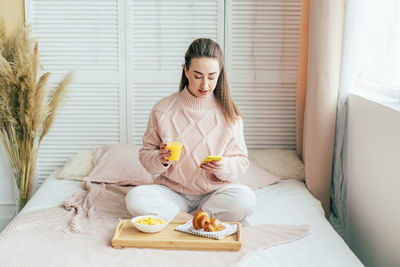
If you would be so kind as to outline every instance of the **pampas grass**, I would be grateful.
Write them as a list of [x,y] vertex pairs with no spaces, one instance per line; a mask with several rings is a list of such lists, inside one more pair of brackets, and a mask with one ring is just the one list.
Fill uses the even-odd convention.
[[10,33],[6,32],[5,24],[3,19],[0,24],[0,137],[10,161],[19,192],[19,211],[23,208],[31,196],[33,185],[35,165],[40,144],[45,136],[49,131],[54,120],[55,113],[71,80],[71,73],[67,74],[61,83],[51,93],[48,88],[49,72],[38,78],[39,60],[38,43],[30,36],[31,31],[30,26],[23,26]]

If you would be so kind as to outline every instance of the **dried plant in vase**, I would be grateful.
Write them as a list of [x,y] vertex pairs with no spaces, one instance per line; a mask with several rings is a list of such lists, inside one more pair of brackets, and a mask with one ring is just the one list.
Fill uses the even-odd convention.
[[54,119],[56,111],[63,97],[65,90],[71,79],[71,73],[67,74],[54,90],[49,90],[48,82],[50,73],[46,73],[38,78],[39,62],[38,42],[31,37],[31,31],[29,26],[22,26],[10,33],[6,32],[5,22],[1,20],[0,29],[0,137],[10,161],[14,174],[19,193],[18,210],[22,209],[30,198],[32,192],[36,161],[40,144],[44,137],[49,131]]

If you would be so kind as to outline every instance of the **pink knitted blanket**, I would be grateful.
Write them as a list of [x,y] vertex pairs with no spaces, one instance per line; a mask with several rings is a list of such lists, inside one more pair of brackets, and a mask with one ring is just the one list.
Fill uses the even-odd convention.
[[86,191],[72,196],[64,202],[63,206],[49,208],[18,215],[3,231],[0,235],[0,266],[97,266],[147,266],[187,266],[189,261],[191,267],[198,266],[238,266],[259,249],[264,249],[270,246],[294,241],[308,234],[310,228],[306,225],[299,226],[291,225],[271,225],[249,226],[243,227],[242,246],[240,252],[218,252],[173,250],[140,249],[132,248],[116,249],[111,246],[111,240],[115,227],[120,219],[131,218],[125,206],[124,197],[131,187],[126,187],[107,184],[98,184],[87,182],[84,186]]

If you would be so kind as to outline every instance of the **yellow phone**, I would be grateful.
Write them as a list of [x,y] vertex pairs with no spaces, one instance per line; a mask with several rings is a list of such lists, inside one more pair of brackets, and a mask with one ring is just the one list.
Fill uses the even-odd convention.
[[219,161],[223,158],[220,156],[215,156],[209,155],[203,160],[202,164],[206,162],[217,161]]

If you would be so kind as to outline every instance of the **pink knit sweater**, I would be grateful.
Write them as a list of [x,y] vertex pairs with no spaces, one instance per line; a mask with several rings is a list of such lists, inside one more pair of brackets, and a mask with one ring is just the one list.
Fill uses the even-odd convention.
[[[144,167],[152,174],[156,174],[155,183],[165,185],[177,192],[189,195],[196,195],[208,193],[216,190],[225,184],[238,181],[235,178],[244,173],[248,167],[247,150],[243,134],[243,124],[242,119],[238,119],[235,124],[230,125],[226,122],[221,105],[213,95],[204,99],[195,97],[186,89],[160,100],[153,108],[149,118],[147,129],[143,137],[143,145],[139,153],[140,160]],[[183,145],[180,161],[167,167],[162,164],[159,155],[160,146],[163,137],[172,137],[179,136]],[[223,156],[222,163],[223,167],[215,176],[198,167],[207,155],[216,155]]]

